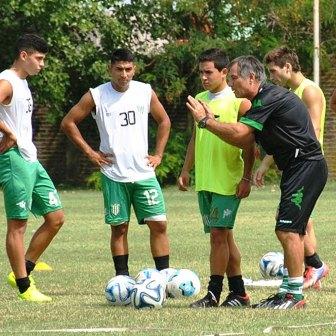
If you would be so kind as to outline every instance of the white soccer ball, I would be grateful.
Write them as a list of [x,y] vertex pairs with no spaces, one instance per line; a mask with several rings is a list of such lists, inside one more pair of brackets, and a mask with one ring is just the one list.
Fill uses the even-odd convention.
[[155,308],[157,309],[161,308],[165,300],[165,285],[160,280],[152,278],[144,280],[141,282],[135,284],[132,291],[131,296],[131,302],[133,306],[137,309],[151,308]]
[[264,279],[265,278],[280,278],[283,276],[284,258],[283,254],[280,252],[268,252],[260,259],[259,264],[260,272]]
[[186,269],[181,269],[177,271],[177,272],[170,280],[167,284],[167,291],[169,296],[174,298],[183,297],[183,296],[188,297],[194,296],[198,294],[201,286],[199,278],[196,273],[190,270]]
[[163,276],[166,281],[166,283],[170,282],[173,277],[178,273],[178,270],[174,268],[167,268],[160,271],[160,272]]
[[110,279],[107,284],[105,290],[105,294],[106,298],[111,305],[118,306],[124,306],[130,304],[131,300],[131,293],[135,283],[134,279],[129,276],[123,275],[119,275]]
[[135,280],[136,283],[140,283],[147,279],[155,279],[161,282],[166,282],[165,279],[164,275],[160,273],[161,272],[156,269],[152,268],[147,268],[142,270],[136,275]]
[[168,289],[169,285],[168,285],[171,281],[174,276],[179,272],[177,269],[173,268],[167,268],[160,271],[160,272],[163,276],[166,282],[166,293],[167,297],[172,297],[169,292]]

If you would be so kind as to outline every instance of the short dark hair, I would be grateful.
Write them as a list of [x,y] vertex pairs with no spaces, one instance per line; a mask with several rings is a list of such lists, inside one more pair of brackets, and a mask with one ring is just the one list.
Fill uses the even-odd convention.
[[111,64],[122,61],[127,62],[134,62],[135,58],[132,52],[128,49],[124,48],[119,48],[121,49],[116,49],[111,55],[110,60]]
[[294,72],[298,72],[302,70],[299,63],[299,59],[297,55],[294,50],[290,49],[287,47],[283,46],[272,50],[265,55],[264,60],[265,64],[273,63],[277,66],[283,68],[287,62],[288,63],[291,64]]
[[21,52],[21,51],[25,51],[29,53],[35,52],[39,52],[45,54],[49,51],[49,47],[46,41],[41,37],[35,34],[25,34],[21,36],[20,36],[16,44],[15,49],[15,57],[18,58]]
[[229,63],[229,58],[225,52],[224,50],[217,48],[210,48],[212,49],[208,49],[201,53],[198,59],[199,63],[204,62],[213,62],[216,69],[220,71],[227,67]]

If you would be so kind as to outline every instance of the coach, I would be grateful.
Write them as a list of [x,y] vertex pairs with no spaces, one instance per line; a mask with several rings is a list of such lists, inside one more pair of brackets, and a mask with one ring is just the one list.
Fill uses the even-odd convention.
[[276,234],[283,248],[285,261],[285,271],[282,285],[277,293],[254,305],[255,308],[267,308],[280,309],[301,308],[305,306],[305,302],[302,292],[303,285],[302,268],[304,260],[304,249],[303,240],[306,230],[306,225],[317,200],[327,181],[328,170],[320,145],[315,135],[312,123],[304,103],[293,93],[282,87],[266,82],[265,70],[261,62],[252,56],[242,56],[233,60],[229,66],[229,73],[230,83],[237,97],[250,99],[252,105],[251,109],[236,123],[221,123],[215,120],[212,113],[207,106],[189,96],[187,106],[191,112],[196,122],[202,122],[208,130],[215,134],[224,141],[236,146],[243,148],[253,141],[259,143],[269,155],[273,155],[275,162],[282,173],[282,178],[280,183],[281,195],[278,216],[275,229]]

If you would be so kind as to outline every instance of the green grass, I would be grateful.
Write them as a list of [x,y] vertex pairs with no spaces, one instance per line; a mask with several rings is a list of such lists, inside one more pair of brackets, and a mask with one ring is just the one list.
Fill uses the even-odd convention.
[[[336,325],[329,324],[307,328],[292,329],[287,327],[336,322],[336,305],[335,280],[332,272],[336,269],[336,255],[334,242],[336,217],[335,194],[336,184],[330,182],[319,201],[314,214],[315,228],[319,243],[319,253],[330,266],[332,274],[323,283],[323,290],[318,292],[311,290],[306,293],[308,304],[307,309],[295,311],[275,311],[244,309],[223,309],[193,310],[188,308],[188,304],[195,298],[168,300],[162,310],[138,311],[130,307],[112,307],[107,304],[104,295],[104,288],[107,281],[114,274],[109,248],[109,227],[103,223],[102,198],[100,192],[88,191],[62,191],[61,195],[66,213],[66,222],[60,233],[41,259],[53,267],[53,272],[35,272],[34,276],[40,289],[53,297],[53,302],[48,304],[34,304],[17,301],[16,292],[4,283],[10,269],[4,249],[6,230],[2,199],[0,204],[2,219],[0,234],[2,246],[0,264],[1,275],[0,308],[0,334],[9,335],[17,334],[32,335],[70,335],[64,332],[35,332],[31,330],[44,330],[86,328],[128,328],[125,332],[115,332],[110,334],[120,335],[199,335],[240,333],[246,335],[261,335],[267,326],[276,326],[270,334],[279,335],[305,335],[309,332],[318,335],[336,335]],[[209,271],[208,257],[209,251],[208,236],[203,233],[194,192],[179,193],[173,186],[164,190],[167,208],[171,246],[171,266],[178,268],[190,268],[199,274],[203,286],[198,298],[205,294]],[[279,191],[277,187],[268,186],[261,190],[254,190],[249,198],[242,202],[235,229],[235,237],[241,248],[243,273],[245,277],[259,278],[258,261],[265,252],[281,250],[274,233],[274,214],[278,203]],[[149,250],[149,239],[147,227],[139,227],[133,218],[130,229],[130,270],[133,276],[142,268],[154,266]],[[272,289],[266,288],[247,289],[254,303],[272,293]],[[28,240],[40,222],[31,217],[26,234]],[[107,333],[97,332],[90,335],[106,335]],[[227,288],[225,279],[223,298]]]

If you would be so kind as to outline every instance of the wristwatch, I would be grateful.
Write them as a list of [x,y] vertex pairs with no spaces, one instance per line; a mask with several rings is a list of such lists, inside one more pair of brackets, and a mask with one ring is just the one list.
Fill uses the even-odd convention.
[[198,122],[198,127],[201,128],[206,128],[206,125],[207,121],[211,118],[208,116],[206,116]]

